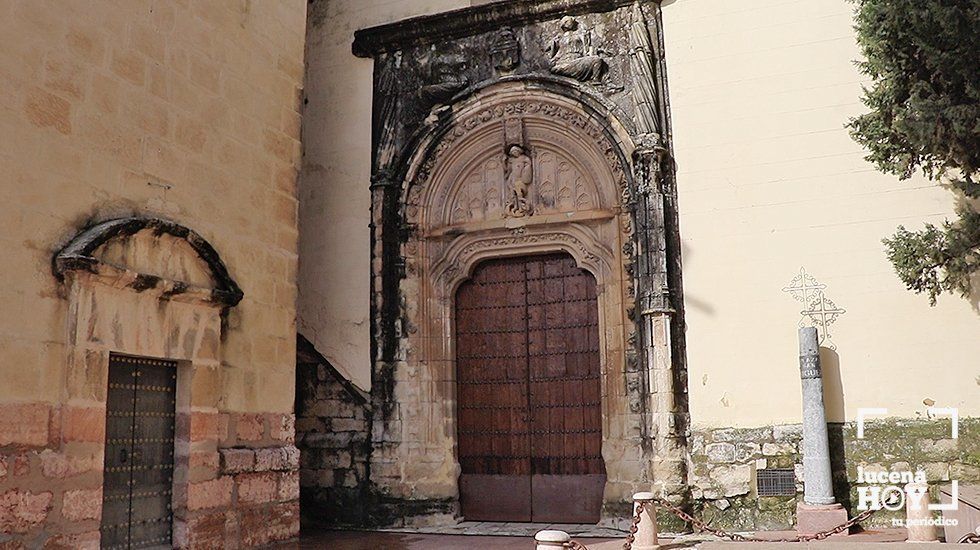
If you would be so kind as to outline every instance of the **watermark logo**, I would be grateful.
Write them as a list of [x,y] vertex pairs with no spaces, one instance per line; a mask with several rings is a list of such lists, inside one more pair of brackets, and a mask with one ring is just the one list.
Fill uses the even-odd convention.
[[[867,470],[862,466],[857,467],[858,510],[871,509],[897,511],[907,508],[911,511],[921,512],[924,506],[928,512],[958,510],[958,480],[951,480],[950,503],[946,504],[929,502],[928,491],[928,480],[925,472],[921,469],[903,471]],[[958,524],[955,519],[947,518],[919,517],[906,520],[893,518],[892,523],[894,527],[926,526],[950,526]],[[865,439],[865,424],[868,417],[885,416],[889,411],[885,408],[859,408],[857,412],[857,440]],[[936,416],[949,416],[951,420],[951,439],[958,439],[958,410],[954,408],[943,408],[929,407],[929,414]]]

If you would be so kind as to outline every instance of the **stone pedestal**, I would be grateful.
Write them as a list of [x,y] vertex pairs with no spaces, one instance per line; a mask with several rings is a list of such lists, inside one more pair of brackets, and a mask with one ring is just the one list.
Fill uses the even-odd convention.
[[640,516],[632,547],[632,550],[655,550],[659,549],[656,519],[656,510],[652,501],[654,497],[653,493],[649,492],[640,492],[633,495],[634,503],[634,516],[640,503],[644,504],[644,509]]
[[565,548],[567,543],[569,543],[571,539],[569,534],[563,531],[555,530],[543,530],[536,533],[535,538],[536,545],[534,550],[556,550]]
[[[848,521],[848,514],[841,504],[818,505],[802,503],[797,503],[797,531],[799,535],[810,535],[831,529]],[[849,535],[848,530],[832,536],[839,537]]]
[[929,487],[926,483],[918,484],[910,483],[905,486],[906,526],[908,542],[938,542],[939,539],[936,526],[928,524],[933,515],[929,508]]

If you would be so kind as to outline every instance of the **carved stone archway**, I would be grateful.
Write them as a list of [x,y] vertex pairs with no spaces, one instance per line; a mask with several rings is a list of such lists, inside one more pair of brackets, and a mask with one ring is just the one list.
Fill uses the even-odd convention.
[[[455,106],[451,121],[422,140],[416,154],[408,162],[400,204],[405,237],[399,251],[403,272],[399,285],[398,349],[388,418],[372,459],[372,480],[397,499],[454,501],[457,497],[455,362],[453,304],[454,291],[483,259],[566,251],[597,280],[601,354],[603,453],[608,478],[603,499],[608,503],[626,502],[639,481],[650,476],[644,440],[643,388],[635,368],[634,304],[632,215],[622,202],[632,194],[630,156],[633,144],[618,122],[598,114],[580,101],[530,83],[517,81],[490,86]],[[513,207],[520,198],[526,201],[521,209]]]

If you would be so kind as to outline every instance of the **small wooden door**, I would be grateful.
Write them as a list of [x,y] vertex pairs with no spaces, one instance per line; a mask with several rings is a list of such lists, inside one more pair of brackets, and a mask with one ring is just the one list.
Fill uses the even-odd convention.
[[492,260],[478,265],[473,277],[458,290],[455,310],[458,399],[458,449],[461,468],[460,493],[462,513],[468,520],[557,522],[595,522],[599,519],[605,475],[601,451],[601,424],[598,314],[595,279],[564,254]]
[[101,542],[102,548],[125,548],[170,547],[172,532],[172,485],[174,457],[176,362],[157,359],[131,357],[112,354],[110,358],[106,424],[106,437]]

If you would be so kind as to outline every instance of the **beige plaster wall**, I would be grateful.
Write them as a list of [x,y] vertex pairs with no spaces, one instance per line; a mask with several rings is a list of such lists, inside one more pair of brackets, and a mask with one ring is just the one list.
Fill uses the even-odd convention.
[[959,407],[961,415],[980,415],[980,345],[977,303],[946,295],[933,309],[925,298],[906,291],[885,258],[880,240],[901,224],[919,228],[924,221],[940,222],[952,211],[953,195],[922,179],[901,182],[875,171],[842,125],[864,109],[859,100],[863,81],[852,62],[860,57],[852,29],[852,4],[843,0],[760,0],[748,3],[723,0],[667,0],[663,6],[668,76],[676,153],[688,331],[687,335],[692,416],[696,425],[749,426],[799,421],[801,408],[796,327],[802,305],[782,291],[802,266],[827,288],[826,295],[847,310],[830,329],[839,357],[839,378],[834,365],[825,363],[830,420],[854,419],[857,407],[886,407],[892,415],[925,415],[924,399],[933,399],[938,407]]
[[351,47],[355,30],[415,16],[441,12],[486,2],[459,0],[322,0],[311,5],[307,38],[307,68],[303,134],[304,158],[300,184],[300,254],[302,258],[299,277],[300,295],[298,317],[299,329],[336,368],[362,389],[370,388],[370,231],[371,114],[373,61],[352,56]]
[[0,154],[0,243],[4,256],[0,308],[0,402],[60,402],[64,397],[67,301],[51,272],[51,255],[90,220],[137,214],[162,216],[196,230],[214,245],[245,293],[245,300],[231,313],[221,351],[221,411],[291,412],[293,406],[297,246],[295,180],[299,160],[300,108],[306,6],[304,0],[247,1],[146,0],[88,1],[2,0],[0,8],[0,136],[4,136]]

